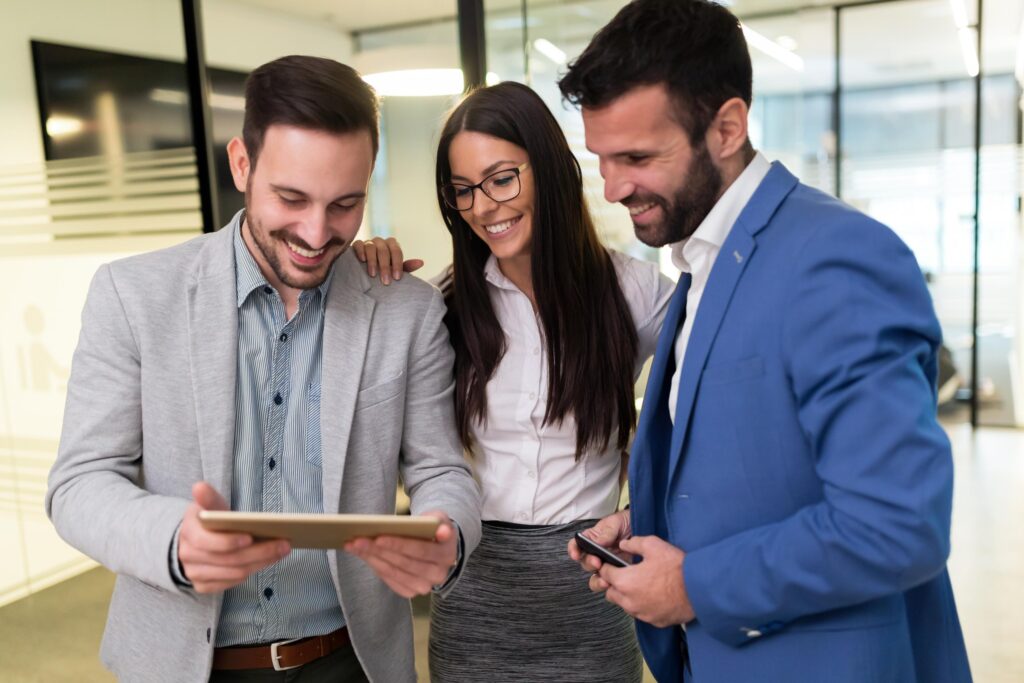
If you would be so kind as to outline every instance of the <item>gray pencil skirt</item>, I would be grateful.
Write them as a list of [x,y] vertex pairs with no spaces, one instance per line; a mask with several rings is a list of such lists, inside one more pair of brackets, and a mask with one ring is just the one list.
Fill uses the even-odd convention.
[[431,682],[436,683],[478,683],[498,681],[638,683],[642,678],[642,662],[632,618],[616,606],[588,589],[588,574],[567,556],[567,543],[574,533],[594,525],[594,521],[585,520],[565,525],[536,527],[484,521],[481,544],[471,555],[455,588],[444,598],[433,598],[429,644]]

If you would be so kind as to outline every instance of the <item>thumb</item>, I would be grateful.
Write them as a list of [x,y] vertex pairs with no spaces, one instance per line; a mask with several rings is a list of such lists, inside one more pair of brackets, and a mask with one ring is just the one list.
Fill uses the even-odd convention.
[[424,261],[420,259],[412,259],[404,261],[403,266],[403,271],[410,273],[414,272],[418,270],[424,266]]
[[625,552],[643,556],[650,543],[652,540],[652,536],[635,536],[630,538],[620,541],[619,545],[619,549]]
[[225,500],[212,486],[205,482],[201,481],[194,484],[192,488],[193,499],[199,508],[209,510],[228,510],[229,508]]
[[439,511],[422,512],[423,516],[432,517],[438,519],[441,523],[438,527],[435,533],[435,541],[443,543],[451,539],[455,533],[454,528],[449,517],[446,513]]

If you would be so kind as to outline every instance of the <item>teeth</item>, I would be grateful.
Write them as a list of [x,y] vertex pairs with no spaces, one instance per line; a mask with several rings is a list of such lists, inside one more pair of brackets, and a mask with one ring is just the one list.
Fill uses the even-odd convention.
[[629,214],[634,216],[644,212],[655,206],[655,203],[648,203],[640,206],[628,207]]
[[288,243],[288,247],[294,252],[306,258],[314,258],[324,252],[325,248],[321,248],[317,250],[308,250],[291,243]]
[[485,228],[489,234],[498,234],[506,231],[512,227],[519,219],[518,217],[499,223],[485,226]]

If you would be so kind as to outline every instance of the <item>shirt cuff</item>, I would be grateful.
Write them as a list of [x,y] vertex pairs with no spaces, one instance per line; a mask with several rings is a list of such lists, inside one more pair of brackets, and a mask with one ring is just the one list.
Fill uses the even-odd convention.
[[175,584],[181,587],[189,588],[193,587],[192,582],[186,578],[185,573],[178,556],[179,539],[181,527],[180,523],[173,536],[168,557],[171,576]]
[[432,592],[436,593],[444,591],[453,581],[460,571],[462,566],[464,554],[464,542],[462,533],[458,523],[452,520],[451,523],[458,535],[457,555],[455,564],[451,567],[445,580],[440,584],[433,586]]

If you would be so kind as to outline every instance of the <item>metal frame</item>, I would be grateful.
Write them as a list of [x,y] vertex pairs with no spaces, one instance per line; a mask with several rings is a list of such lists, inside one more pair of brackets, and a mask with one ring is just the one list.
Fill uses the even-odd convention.
[[203,36],[200,0],[181,0],[182,15],[186,52],[186,71],[189,94],[189,104],[201,204],[202,221],[204,234],[219,229],[216,171],[213,163],[212,144],[212,128],[208,98],[209,93]]
[[460,56],[464,80],[464,90],[468,90],[485,85],[487,69],[486,60],[486,47],[483,0],[458,0],[458,24]]

